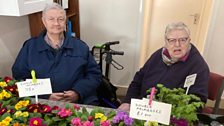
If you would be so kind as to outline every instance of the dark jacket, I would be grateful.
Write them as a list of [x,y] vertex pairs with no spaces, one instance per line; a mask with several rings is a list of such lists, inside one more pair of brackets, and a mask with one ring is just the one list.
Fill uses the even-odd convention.
[[[62,92],[68,90],[72,90],[77,91],[81,98],[78,103],[89,104],[93,102],[97,101],[96,90],[100,83],[101,79],[101,74],[100,69],[90,52],[88,46],[82,41],[76,38],[72,37],[65,36],[64,42],[60,50],[55,53],[52,48],[45,42],[44,37],[46,35],[46,31],[42,33],[37,37],[33,38],[26,41],[20,51],[12,68],[13,77],[16,79],[22,79],[31,78],[30,71],[35,70],[37,78],[50,78],[53,92]],[[50,96],[42,96],[42,98],[47,98]]]
[[197,76],[195,82],[195,84],[190,87],[189,92],[191,94],[195,94],[200,97],[203,102],[206,102],[208,94],[209,69],[206,63],[203,58],[200,54],[198,50],[192,44],[192,49],[191,47],[190,53],[186,61],[179,61],[174,64],[170,66],[168,66],[163,62],[162,57],[162,48],[158,50],[153,54],[152,55],[142,68],[135,74],[134,78],[129,87],[128,90],[127,94],[123,102],[126,103],[130,103],[131,98],[138,98],[140,99],[147,96],[146,91],[147,90],[152,87],[156,87],[157,84],[162,84],[166,87],[171,89],[174,88],[182,87],[183,88],[185,80],[188,75],[195,74],[196,72]]

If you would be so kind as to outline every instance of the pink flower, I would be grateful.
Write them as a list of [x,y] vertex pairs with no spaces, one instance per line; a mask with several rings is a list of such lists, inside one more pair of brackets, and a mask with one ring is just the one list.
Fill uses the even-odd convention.
[[31,118],[29,121],[29,126],[42,126],[42,119],[38,117],[33,117],[35,118]]
[[66,117],[73,115],[72,114],[72,113],[70,109],[66,110],[65,108],[62,108],[58,113],[59,116],[63,118]]
[[82,126],[81,119],[79,118],[74,118],[71,120],[71,124],[74,126]]
[[100,126],[110,126],[110,121],[108,120],[102,122],[101,121]]
[[89,121],[85,121],[87,122],[83,122],[83,126],[94,126],[94,123]]

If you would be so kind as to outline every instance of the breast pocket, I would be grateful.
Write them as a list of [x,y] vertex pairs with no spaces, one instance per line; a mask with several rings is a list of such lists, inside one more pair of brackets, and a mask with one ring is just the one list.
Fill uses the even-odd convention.
[[80,72],[78,71],[84,71],[86,66],[87,66],[88,62],[87,59],[88,58],[82,55],[66,55],[63,59],[61,66],[62,65],[63,65],[62,69],[68,71],[72,72],[76,71]]

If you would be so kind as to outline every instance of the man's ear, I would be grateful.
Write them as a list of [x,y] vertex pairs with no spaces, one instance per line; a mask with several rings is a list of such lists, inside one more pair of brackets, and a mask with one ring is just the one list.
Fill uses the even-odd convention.
[[42,19],[42,22],[44,25],[46,29],[46,23],[44,17],[40,18]]

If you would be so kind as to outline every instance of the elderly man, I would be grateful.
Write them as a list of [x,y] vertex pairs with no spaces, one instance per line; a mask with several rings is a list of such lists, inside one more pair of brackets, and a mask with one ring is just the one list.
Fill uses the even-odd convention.
[[197,74],[195,84],[190,87],[189,93],[194,94],[200,97],[203,102],[206,102],[208,93],[208,89],[209,69],[206,63],[195,46],[191,43],[190,32],[186,25],[181,22],[177,22],[179,23],[174,23],[170,24],[166,27],[165,34],[165,45],[154,53],[140,70],[136,73],[134,78],[129,87],[125,98],[119,109],[126,111],[130,110],[130,104],[131,98],[138,98],[140,99],[147,96],[146,92],[149,88],[154,87],[159,83],[163,84],[166,88],[176,88],[184,86],[185,80],[188,75]]
[[89,51],[89,47],[82,41],[76,38],[72,37],[65,32],[66,26],[66,13],[64,9],[56,3],[50,4],[52,5],[47,5],[42,14],[42,20],[46,30],[44,31],[37,37],[32,38],[26,41],[20,51],[12,68],[13,77],[17,79],[22,79],[31,78],[30,72],[32,69],[36,71],[37,78],[50,78],[52,84],[53,94],[49,95],[41,96],[42,98],[46,98],[50,100],[81,103],[86,104],[98,105],[98,101],[96,93],[96,90],[100,83],[101,79],[101,72],[99,67],[92,56]]

